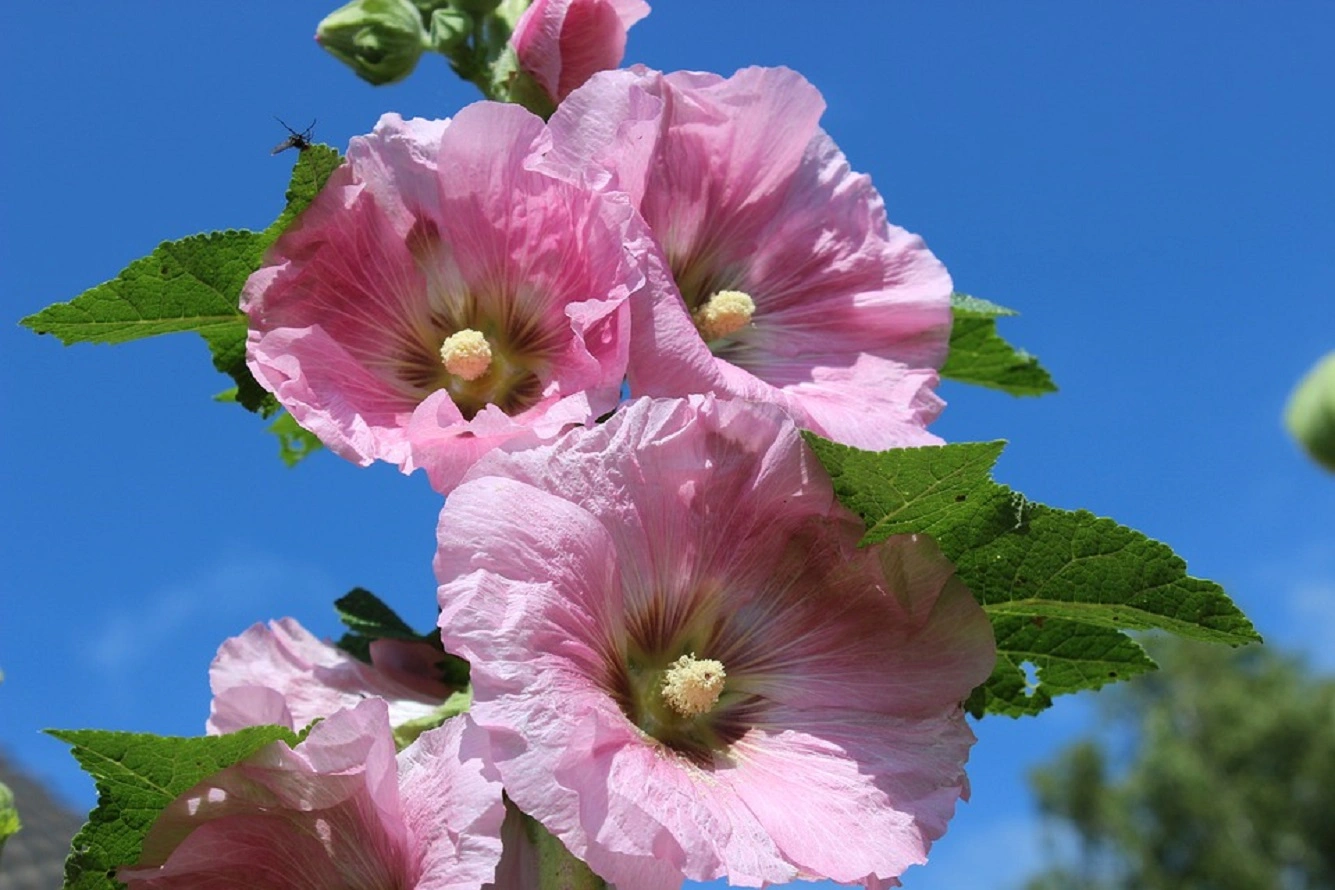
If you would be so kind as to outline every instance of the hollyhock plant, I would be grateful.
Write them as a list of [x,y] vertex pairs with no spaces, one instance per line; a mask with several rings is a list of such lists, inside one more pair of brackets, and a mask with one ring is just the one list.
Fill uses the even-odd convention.
[[645,286],[643,224],[622,197],[593,191],[537,168],[551,138],[541,119],[515,106],[483,102],[465,108],[451,121],[403,120],[394,114],[383,116],[372,135],[352,140],[347,158],[303,215],[274,245],[265,265],[251,276],[242,293],[242,308],[249,317],[248,364],[254,375],[300,423],[336,452],[363,465],[379,459],[395,463],[405,472],[424,466],[435,488],[445,493],[477,457],[501,443],[523,438],[540,441],[612,409],[618,398],[628,356],[628,300]]
[[232,732],[245,727],[273,724],[299,731],[316,720],[355,706],[370,695],[386,701],[391,725],[397,727],[431,718],[456,689],[442,681],[441,661],[446,657],[440,647],[427,642],[380,639],[370,643],[371,664],[367,664],[329,643],[318,639],[293,619],[286,618],[267,624],[259,623],[222,644],[209,670],[213,697],[207,729],[212,734]]
[[623,59],[628,29],[650,13],[649,5],[643,0],[535,0],[517,22],[510,41],[521,70],[535,81],[553,107],[597,72],[617,68]]
[[464,758],[460,749],[465,717],[424,734],[396,758],[385,702],[370,699],[318,723],[295,749],[276,741],[195,786],[166,807],[146,836],[139,862],[116,875],[131,890],[222,890],[340,888],[351,890],[474,890],[492,878],[501,853],[500,829],[504,812],[500,785],[483,775],[487,765],[477,757]]
[[557,158],[575,172],[602,166],[599,183],[629,192],[655,234],[675,283],[636,309],[629,375],[632,395],[675,396],[707,392],[779,404],[802,426],[842,443],[875,450],[937,442],[924,428],[944,406],[932,389],[949,348],[951,278],[920,238],[888,223],[882,200],[866,175],[853,173],[843,154],[818,124],[825,105],[818,91],[797,73],[783,68],[747,68],[728,78],[690,71],[664,75],[641,67],[596,75],[564,102],[551,120]]
[[864,528],[835,500],[829,479],[784,413],[772,406],[696,396],[689,400],[635,400],[604,424],[526,451],[495,451],[476,464],[442,509],[436,561],[444,645],[470,660],[474,693],[470,731],[485,738],[508,795],[604,879],[633,890],[678,887],[683,878],[756,886],[820,877],[872,887],[893,886],[906,867],[923,861],[967,788],[963,766],[973,739],[959,704],[992,670],[996,651],[988,618],[929,538],[903,537],[858,550]]

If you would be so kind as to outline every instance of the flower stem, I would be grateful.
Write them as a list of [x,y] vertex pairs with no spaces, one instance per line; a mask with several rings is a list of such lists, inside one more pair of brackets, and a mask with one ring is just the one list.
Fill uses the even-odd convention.
[[539,822],[525,815],[527,834],[533,841],[537,849],[539,883],[537,890],[608,890],[608,885],[570,852],[561,841],[548,832]]

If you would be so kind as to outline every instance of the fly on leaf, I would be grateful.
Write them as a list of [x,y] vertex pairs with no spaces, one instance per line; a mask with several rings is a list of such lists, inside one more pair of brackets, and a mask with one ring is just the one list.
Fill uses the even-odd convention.
[[303,151],[311,146],[311,141],[315,120],[303,131],[296,131],[280,119],[275,118],[291,135],[272,149],[271,154],[275,155],[291,148],[295,148],[299,151]]

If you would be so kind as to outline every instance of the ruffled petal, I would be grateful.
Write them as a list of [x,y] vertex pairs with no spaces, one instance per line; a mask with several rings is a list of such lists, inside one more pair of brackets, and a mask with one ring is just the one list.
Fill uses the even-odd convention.
[[[492,452],[477,463],[447,501],[440,520],[436,563],[443,643],[471,661],[477,743],[486,747],[511,798],[603,877],[623,887],[671,886],[685,878],[759,886],[821,876],[886,888],[910,865],[921,860],[966,788],[962,768],[972,740],[958,703],[990,673],[995,651],[988,619],[929,540],[905,538],[858,550],[862,525],[833,499],[829,480],[777,408],[699,397],[672,401],[636,400],[596,429],[572,431],[554,443],[519,452]],[[662,718],[644,719],[658,668],[685,652],[722,662],[728,677],[703,743],[687,735],[657,737]],[[841,831],[840,847],[823,853],[814,839]],[[840,857],[852,840],[877,852]],[[780,772],[784,792],[768,792]]]
[[[267,624],[256,624],[240,635],[224,642],[210,667],[210,683],[214,696],[207,728],[211,734],[231,732],[250,726],[278,724],[298,731],[316,720],[355,706],[369,696],[387,701],[390,719],[395,726],[432,714],[451,692],[426,657],[415,660],[421,675],[405,678],[402,666],[407,653],[389,656],[397,668],[388,672],[366,664],[310,634],[293,619],[286,618]],[[381,641],[392,645],[379,647],[384,655],[393,652],[393,641]]]
[[501,784],[485,775],[492,770],[485,757],[476,752],[467,757],[461,750],[461,742],[468,719],[466,715],[450,719],[443,727],[425,732],[398,756],[399,782],[405,822],[418,853],[416,890],[475,890],[492,880],[502,852],[501,826],[504,813]]

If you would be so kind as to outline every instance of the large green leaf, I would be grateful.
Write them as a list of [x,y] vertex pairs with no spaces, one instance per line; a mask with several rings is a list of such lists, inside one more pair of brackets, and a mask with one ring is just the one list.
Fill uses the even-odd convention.
[[287,190],[285,209],[265,231],[231,230],[197,235],[162,244],[148,256],[133,262],[114,279],[93,287],[69,302],[52,305],[20,322],[38,334],[52,334],[67,345],[83,342],[120,343],[145,337],[185,331],[197,332],[207,341],[216,369],[231,376],[237,385],[236,402],[266,416],[277,410],[277,404],[255,381],[245,363],[246,320],[239,308],[239,296],[248,276],[260,266],[266,249],[311,201],[341,160],[337,152],[325,145],[313,145],[300,153]]
[[[1163,630],[1188,638],[1238,645],[1260,639],[1253,627],[1217,584],[1186,575],[1186,565],[1170,548],[1131,529],[1085,511],[1066,511],[1031,502],[989,476],[1004,443],[971,443],[880,452],[861,451],[808,435],[808,440],[831,475],[838,498],[867,522],[866,545],[894,535],[920,533],[933,537],[992,619],[1000,653],[994,676],[969,699],[971,711],[1013,714],[1040,712],[1058,694],[1093,688],[1152,669],[1154,664],[1124,630]],[[1030,684],[1022,668],[1027,662],[1036,668],[1037,684]]]
[[1000,317],[1017,315],[1015,311],[963,294],[953,294],[952,299],[953,324],[949,353],[941,374],[944,378],[1001,390],[1017,396],[1046,394],[1056,392],[1057,388],[1047,371],[1040,366],[1037,358],[1011,345],[997,334],[996,320]]
[[110,890],[123,885],[114,879],[117,868],[138,862],[144,837],[164,807],[205,778],[236,763],[275,740],[294,745],[301,737],[285,728],[265,725],[222,736],[185,738],[93,730],[49,731],[53,736],[71,745],[74,757],[95,780],[99,799],[86,824],[76,836],[65,866],[65,890]]
[[240,291],[250,273],[259,265],[265,245],[260,234],[240,229],[192,236],[178,241],[163,243],[148,256],[133,262],[114,279],[91,288],[69,302],[56,304],[22,320],[23,324],[38,333],[51,333],[67,345],[80,342],[119,343],[150,336],[185,331],[208,333],[240,326],[244,336],[245,322],[237,304]]

